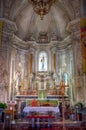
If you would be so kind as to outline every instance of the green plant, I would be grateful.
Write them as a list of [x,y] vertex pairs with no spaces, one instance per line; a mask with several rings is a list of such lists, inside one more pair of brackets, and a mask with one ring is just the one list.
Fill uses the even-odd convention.
[[0,108],[5,108],[3,109],[7,108],[7,104],[5,103],[0,103]]
[[77,106],[80,108],[83,108],[84,106],[85,105],[81,102],[78,102],[74,105]]

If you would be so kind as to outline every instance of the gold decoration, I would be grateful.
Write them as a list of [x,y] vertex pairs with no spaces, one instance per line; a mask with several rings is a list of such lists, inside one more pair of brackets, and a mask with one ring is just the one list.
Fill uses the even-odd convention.
[[60,84],[61,90],[61,95],[65,95],[65,84],[64,80],[61,80]]
[[0,21],[0,52],[2,48],[2,35],[3,23],[4,22]]
[[82,69],[85,74],[86,72],[86,18],[82,18],[80,21],[81,31],[81,35],[82,49]]
[[30,54],[30,73],[32,73],[32,68],[33,58],[33,54]]
[[39,15],[40,15],[42,21],[44,17],[44,15],[48,14],[49,11],[52,5],[56,0],[31,0],[33,7],[34,11]]
[[56,54],[54,54],[54,70],[56,73]]

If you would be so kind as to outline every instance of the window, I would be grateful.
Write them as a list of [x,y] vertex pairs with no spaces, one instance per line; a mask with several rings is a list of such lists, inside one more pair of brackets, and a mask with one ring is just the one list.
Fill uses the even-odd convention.
[[39,55],[39,71],[47,71],[47,61],[48,57],[47,59],[47,53],[43,51],[44,52],[40,52]]

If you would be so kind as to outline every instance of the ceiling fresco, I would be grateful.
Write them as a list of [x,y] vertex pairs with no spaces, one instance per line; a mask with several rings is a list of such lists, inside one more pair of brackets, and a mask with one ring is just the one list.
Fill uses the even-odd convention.
[[[38,42],[40,41],[38,40],[41,34],[45,34],[47,37],[47,41],[51,41],[52,39],[60,41],[64,40],[64,39],[70,35],[71,34],[67,31],[67,27],[70,21],[72,21],[76,16],[76,11],[78,16],[78,14],[79,0],[71,0],[73,1],[65,0],[56,0],[51,7],[50,10],[47,15],[45,15],[43,20],[41,20],[39,15],[34,12],[32,5],[30,0],[4,0],[4,17],[7,18],[15,23],[17,27],[17,31],[16,31],[15,35],[24,41],[36,40]],[[76,2],[76,7],[75,5]]]

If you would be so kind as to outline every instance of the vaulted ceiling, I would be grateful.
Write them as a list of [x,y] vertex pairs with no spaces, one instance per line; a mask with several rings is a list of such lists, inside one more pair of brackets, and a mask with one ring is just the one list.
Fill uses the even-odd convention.
[[[34,40],[37,40],[39,36],[40,33],[46,33],[48,36],[49,40],[51,39],[52,35],[56,36],[57,40],[62,40],[68,36],[69,34],[68,30],[67,32],[67,27],[69,22],[74,19],[74,14],[73,3],[71,1],[67,0],[56,0],[56,1],[52,6],[48,14],[44,16],[44,18],[45,19],[41,20],[39,15],[37,15],[34,11],[31,3],[30,0],[16,0],[14,1],[10,1],[10,8],[9,15],[9,19],[15,22],[17,26],[17,30],[16,35],[21,39],[25,41],[31,40],[29,39],[32,37],[36,39]],[[8,1],[10,0],[6,0]]]

